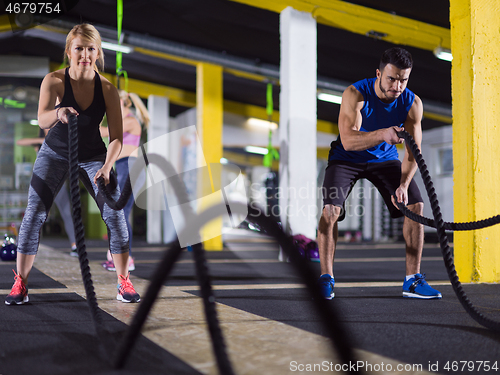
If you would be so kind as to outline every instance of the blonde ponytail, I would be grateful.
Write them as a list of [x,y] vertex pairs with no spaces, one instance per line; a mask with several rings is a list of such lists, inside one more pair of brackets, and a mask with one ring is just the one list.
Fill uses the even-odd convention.
[[133,93],[128,93],[123,90],[119,90],[119,95],[124,104],[124,106],[129,108],[133,105],[136,109],[135,114],[140,124],[144,126],[147,130],[150,122],[150,118],[149,113],[146,107],[141,99],[137,94]]
[[136,109],[136,117],[137,115],[139,121],[146,129],[149,127],[150,119],[149,113],[146,107],[141,99],[137,94],[133,93],[129,93],[128,95],[133,104]]

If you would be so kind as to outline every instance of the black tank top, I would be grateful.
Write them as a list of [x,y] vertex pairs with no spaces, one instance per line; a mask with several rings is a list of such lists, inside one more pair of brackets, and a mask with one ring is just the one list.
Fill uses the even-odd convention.
[[[64,91],[64,95],[61,103],[56,107],[74,107],[78,112],[78,158],[79,162],[95,160],[104,160],[105,155],[107,150],[100,134],[99,126],[104,116],[106,107],[99,74],[95,71],[94,97],[90,106],[84,111],[79,107],[75,99],[70,81],[69,68],[66,68],[65,72]],[[48,133],[45,142],[52,150],[63,157],[68,158],[68,125],[59,121]]]

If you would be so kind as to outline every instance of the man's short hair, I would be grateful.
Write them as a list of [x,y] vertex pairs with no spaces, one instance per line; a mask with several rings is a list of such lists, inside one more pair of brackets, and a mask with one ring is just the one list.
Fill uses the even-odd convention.
[[406,50],[402,48],[398,47],[394,47],[389,49],[388,49],[383,53],[380,61],[379,70],[383,72],[383,70],[387,64],[391,64],[400,69],[407,69],[413,67],[413,60],[411,54]]

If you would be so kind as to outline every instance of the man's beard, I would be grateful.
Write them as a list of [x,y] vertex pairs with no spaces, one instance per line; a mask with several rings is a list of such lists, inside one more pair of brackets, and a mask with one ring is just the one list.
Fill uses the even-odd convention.
[[395,98],[397,97],[389,98],[387,95],[387,90],[385,90],[382,86],[381,80],[379,80],[379,87],[380,91],[384,94],[385,98],[387,101],[391,101],[391,102],[397,99]]

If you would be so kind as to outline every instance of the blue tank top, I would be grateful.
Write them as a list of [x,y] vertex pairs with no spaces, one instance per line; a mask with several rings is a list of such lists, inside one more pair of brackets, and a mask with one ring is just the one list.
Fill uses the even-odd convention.
[[[369,132],[384,128],[395,126],[403,126],[409,111],[414,101],[415,95],[412,91],[406,88],[403,92],[396,100],[391,103],[384,103],[377,97],[374,86],[376,78],[360,80],[352,85],[363,95],[364,100],[364,104],[361,110],[362,120],[360,131]],[[343,146],[339,135],[336,141],[332,141],[329,156],[329,161],[334,160],[348,161],[355,163],[381,162],[398,159],[398,153],[395,145],[390,145],[385,142],[364,151],[346,151]]]
[[[89,107],[83,111],[78,105],[75,99],[70,81],[69,68],[66,68],[65,72],[64,93],[63,99],[57,107],[74,107],[78,112],[78,158],[79,162],[95,160],[104,160],[105,155],[107,150],[100,134],[99,126],[104,116],[106,109],[105,102],[102,90],[102,86],[99,74],[95,71],[94,94],[93,101]],[[54,152],[66,158],[69,158],[68,149],[68,125],[59,121],[48,133],[45,142]]]

